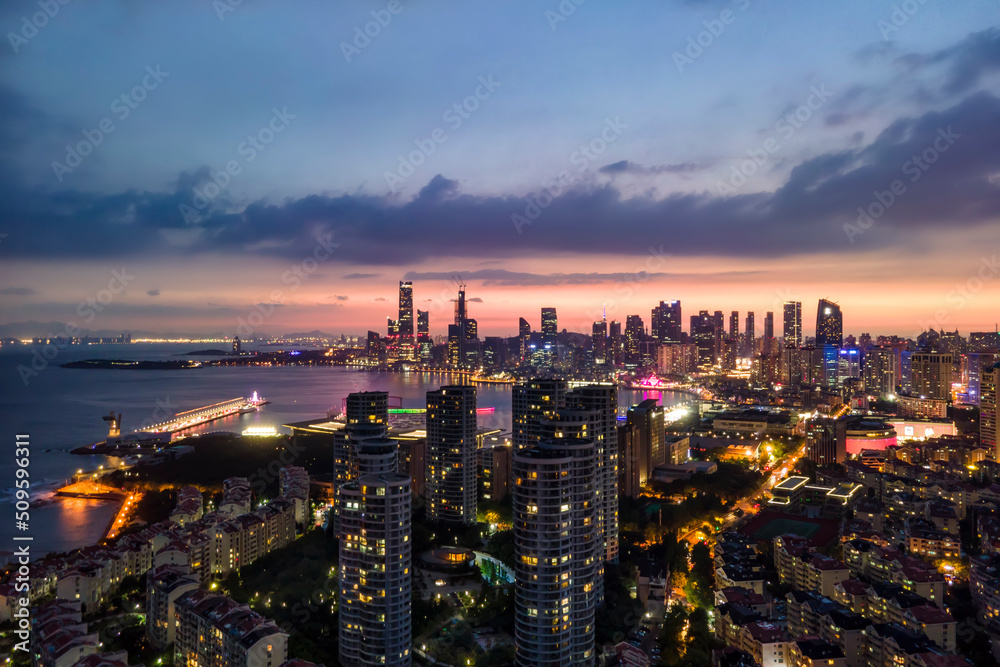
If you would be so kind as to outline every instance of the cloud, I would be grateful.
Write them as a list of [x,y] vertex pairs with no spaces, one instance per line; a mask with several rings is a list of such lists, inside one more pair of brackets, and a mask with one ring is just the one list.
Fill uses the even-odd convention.
[[333,298],[339,301],[345,301],[349,300],[349,296],[345,295],[333,295],[332,299]]
[[473,297],[465,299],[467,300],[467,302],[483,303],[483,299],[479,297]]
[[373,300],[376,301],[386,301],[386,298],[382,297],[377,297]]
[[646,166],[631,162],[627,160],[621,160],[621,161],[603,166],[597,171],[614,175],[621,174],[648,175],[670,173],[689,173],[700,170],[702,168],[693,162],[688,162],[673,164]]
[[939,65],[945,66],[946,70],[943,92],[953,95],[965,93],[971,90],[988,74],[1000,71],[1000,29],[993,26],[982,31],[971,34],[955,45],[930,54],[911,53],[899,57],[897,61],[915,71]]
[[151,290],[147,290],[147,295],[155,297],[160,295],[160,290],[158,289],[149,289]]
[[34,288],[28,287],[9,287],[0,289],[0,295],[11,296],[30,296],[38,293]]
[[[994,224],[1000,213],[1000,191],[991,180],[1000,169],[1000,99],[980,91],[945,109],[897,119],[868,143],[822,154],[793,166],[785,182],[772,192],[753,191],[753,181],[726,198],[713,191],[675,193],[661,199],[647,193],[627,198],[611,183],[584,183],[560,193],[543,209],[534,209],[520,193],[489,196],[460,193],[457,182],[438,175],[415,197],[402,202],[397,196],[352,193],[333,196],[312,195],[275,204],[258,200],[239,211],[207,210],[204,219],[190,224],[181,220],[177,205],[188,198],[186,192],[160,193],[129,191],[107,196],[75,191],[49,192],[0,184],[5,206],[0,213],[0,228],[9,234],[4,247],[19,258],[78,258],[109,259],[205,253],[279,258],[297,261],[312,254],[326,235],[341,246],[333,251],[338,262],[374,266],[395,266],[456,258],[492,259],[551,256],[555,248],[561,253],[642,256],[662,244],[672,255],[773,258],[844,246],[843,223],[857,219],[857,207],[869,204],[876,188],[887,189],[894,180],[907,178],[901,167],[932,145],[941,129],[951,128],[962,137],[941,156],[940,163],[920,175],[879,222],[880,233],[865,237],[866,248],[875,249],[917,242],[920,231],[939,229],[944,220],[953,230]],[[172,244],[166,232],[179,229],[195,238],[191,244]],[[197,179],[187,175],[183,189]],[[518,232],[515,215],[525,220]],[[630,162],[615,169],[632,169]]]
[[351,273],[343,276],[342,275],[342,279],[347,280],[356,280],[376,278],[381,276],[383,274],[377,273]]

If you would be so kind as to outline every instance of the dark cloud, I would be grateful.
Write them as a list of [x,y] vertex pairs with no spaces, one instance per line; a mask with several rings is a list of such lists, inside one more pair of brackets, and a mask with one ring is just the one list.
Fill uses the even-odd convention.
[[479,297],[472,297],[467,299],[467,302],[483,303],[483,299]]
[[[643,195],[626,198],[611,184],[583,183],[552,198],[544,194],[488,196],[461,194],[456,181],[436,175],[417,197],[402,202],[396,195],[350,194],[305,197],[280,203],[254,202],[239,211],[207,209],[202,220],[185,223],[177,205],[189,199],[186,192],[160,193],[129,191],[107,197],[75,191],[50,192],[0,186],[5,205],[0,212],[0,228],[9,234],[4,249],[20,257],[108,259],[131,258],[198,252],[279,257],[299,261],[330,240],[341,245],[330,250],[334,262],[390,266],[451,257],[497,258],[552,255],[554,248],[563,253],[642,255],[662,246],[668,254],[755,257],[779,257],[844,246],[843,222],[857,218],[856,209],[873,201],[873,193],[902,178],[908,189],[879,222],[880,234],[865,239],[869,247],[905,243],[921,230],[939,228],[945,220],[952,229],[993,223],[1000,214],[1000,191],[991,180],[1000,168],[1000,100],[987,93],[977,93],[946,109],[897,120],[866,145],[820,155],[794,166],[784,184],[773,192],[756,192],[754,179],[722,198],[713,191],[672,194],[665,198]],[[933,145],[940,131],[949,128],[961,136],[933,166],[912,183],[902,169],[907,162]],[[185,244],[170,242],[170,231],[182,231],[190,238]],[[178,188],[190,188],[199,176],[188,175],[178,181]]]
[[349,296],[345,295],[333,295],[332,299],[333,298],[339,301],[345,301],[349,300]]
[[381,276],[383,274],[377,273],[351,273],[340,277],[345,280],[355,280],[376,278]]
[[985,75],[1000,71],[1000,29],[993,27],[971,34],[954,46],[929,54],[908,54],[896,59],[902,64],[915,71],[937,65],[942,65],[947,68],[946,77],[943,87],[944,92],[952,95],[964,93],[973,89]]
[[0,295],[11,296],[30,296],[38,293],[34,288],[28,287],[9,287],[0,289]]
[[688,173],[696,171],[702,168],[692,162],[688,162],[673,164],[646,166],[631,162],[627,160],[621,160],[621,161],[606,165],[599,169],[600,172],[614,175],[621,174],[646,175],[673,173]]
[[155,297],[160,295],[160,290],[158,289],[149,289],[151,290],[147,290],[147,295]]

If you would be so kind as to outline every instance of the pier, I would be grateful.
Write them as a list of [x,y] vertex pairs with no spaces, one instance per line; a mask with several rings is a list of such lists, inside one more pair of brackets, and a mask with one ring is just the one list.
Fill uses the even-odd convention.
[[134,433],[174,433],[237,414],[255,411],[262,405],[269,403],[254,392],[253,396],[246,398],[237,398],[177,414],[171,419],[139,429]]

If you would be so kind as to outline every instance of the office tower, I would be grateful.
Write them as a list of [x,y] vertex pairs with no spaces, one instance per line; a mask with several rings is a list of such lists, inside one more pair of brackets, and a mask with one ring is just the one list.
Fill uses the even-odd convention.
[[621,366],[624,362],[624,343],[622,333],[621,323],[617,321],[611,321],[609,324],[609,354],[611,358],[611,363],[616,366]]
[[913,353],[911,360],[911,394],[918,397],[941,400],[948,400],[951,395],[951,381],[953,361],[953,355],[949,353]]
[[738,311],[732,311],[730,316],[729,329],[729,339],[738,341],[740,337],[739,328],[739,316]]
[[523,317],[519,318],[518,333],[521,361],[523,363],[528,361],[529,353],[529,345],[531,333],[531,327],[528,321]]
[[476,461],[476,390],[474,386],[444,386],[437,390],[427,392],[426,424],[427,436],[427,484],[428,516],[431,520],[472,525],[476,520],[477,474]]
[[380,333],[373,331],[368,331],[366,341],[366,356],[368,360],[376,362],[383,360],[385,356]]
[[748,357],[754,356],[756,348],[755,316],[753,311],[749,311],[746,316],[744,337],[743,356]]
[[465,289],[466,285],[460,282],[459,287],[458,296],[455,303],[455,324],[461,327],[464,327],[464,321],[468,318]]
[[606,320],[602,320],[593,322],[592,331],[592,346],[594,363],[601,366],[607,362],[607,324]]
[[623,429],[624,441],[619,443],[620,455],[620,494],[637,499],[643,486],[651,478],[654,467],[666,463],[675,463],[667,459],[669,455],[665,450],[664,408],[657,403],[656,399],[646,399],[637,405],[629,408],[625,425]]
[[725,338],[725,326],[724,315],[722,311],[716,310],[713,315],[714,329],[714,351],[715,363],[721,364],[722,360],[723,346]]
[[464,342],[464,332],[462,326],[455,324],[449,324],[448,329],[447,354],[448,364],[454,367],[460,366],[463,360]]
[[626,364],[633,365],[638,365],[640,361],[640,346],[645,334],[644,325],[640,316],[636,315],[629,315],[626,319],[624,347],[624,359]]
[[417,356],[423,361],[430,361],[432,357],[433,343],[429,331],[429,311],[425,311],[417,310],[417,336],[416,340]]
[[399,358],[410,360],[415,357],[415,347],[413,317],[413,298],[412,283],[408,281],[399,281],[399,303],[397,327]]
[[802,321],[801,302],[793,301],[786,301],[783,305],[783,330],[784,346],[802,347]]
[[737,339],[727,338],[723,341],[720,355],[722,371],[732,371],[736,369],[738,354],[739,356],[739,342]]
[[841,419],[818,418],[809,421],[806,451],[807,458],[818,466],[842,463],[846,460],[846,422]]
[[843,344],[843,325],[841,309],[837,303],[821,298],[818,303],[816,327],[816,345],[832,345],[840,348]]
[[810,350],[812,364],[811,375],[814,384],[831,389],[836,389],[839,373],[839,348],[832,345],[818,345]]
[[[565,395],[565,408],[577,411],[585,411],[593,415],[587,433],[593,440],[596,448],[598,469],[598,513],[605,551],[605,559],[609,562],[618,562],[619,540],[618,474],[619,458],[617,434],[617,411],[618,407],[617,386],[609,383],[579,386]],[[555,419],[560,420],[560,413],[557,409]],[[603,578],[603,566],[600,573]]]
[[339,655],[341,664],[370,666],[383,665],[407,666],[411,664],[410,648],[411,644],[411,477],[395,472],[363,476],[343,488],[340,526],[339,567]]
[[651,336],[660,343],[681,343],[681,302],[677,300],[667,302],[661,300],[659,305],[652,309],[651,318]]
[[982,374],[993,366],[996,362],[1000,362],[1000,352],[970,352],[963,355],[963,375],[966,386],[966,393],[968,397],[968,402],[979,405],[981,398],[981,390]]
[[483,348],[483,365],[488,368],[493,369],[498,369],[504,367],[506,360],[506,352],[507,350],[506,339],[502,337],[488,337],[485,338]]
[[863,374],[865,391],[869,394],[880,398],[895,394],[897,379],[897,355],[894,349],[877,347],[869,350],[864,356],[864,369]]
[[761,353],[765,355],[770,355],[774,350],[774,315],[772,311],[767,311],[765,316],[762,341],[761,342]]
[[900,370],[900,384],[902,393],[908,395],[912,393],[912,360],[913,352],[908,350],[900,349],[898,353],[898,358]]
[[593,440],[582,438],[552,438],[514,453],[513,468],[513,499],[515,562],[515,663],[520,666],[557,665],[593,665],[595,657],[595,612],[603,585],[599,566],[603,559],[597,512],[597,455]]
[[856,349],[840,349],[838,352],[838,367],[837,380],[838,386],[842,386],[848,378],[861,378],[860,352]]
[[543,307],[541,310],[541,330],[542,338],[544,343],[550,343],[554,349],[557,341],[558,330],[556,308],[552,307]]
[[698,353],[698,365],[704,367],[711,367],[715,362],[715,337],[716,327],[714,318],[709,315],[707,311],[703,310],[696,316],[691,316],[690,332]]
[[995,458],[1000,459],[1000,444],[997,437],[999,412],[998,414],[998,387],[1000,387],[1000,362],[983,371],[981,377],[980,422],[980,444],[993,452]]
[[551,419],[559,407],[563,406],[568,386],[566,380],[556,379],[533,379],[517,382],[512,389],[512,444],[515,451],[535,445],[540,441],[542,433],[541,423],[547,419]]

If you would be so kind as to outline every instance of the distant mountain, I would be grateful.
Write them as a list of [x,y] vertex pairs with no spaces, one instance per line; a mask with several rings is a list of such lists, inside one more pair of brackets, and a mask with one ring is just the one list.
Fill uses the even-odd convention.
[[[67,323],[53,321],[49,322],[28,321],[3,324],[0,324],[0,337],[24,338],[65,336],[67,332]],[[81,336],[107,337],[120,335],[124,331],[120,329],[85,329],[81,328],[76,335]],[[135,337],[144,337],[154,335],[152,332],[131,330],[127,330]]]

